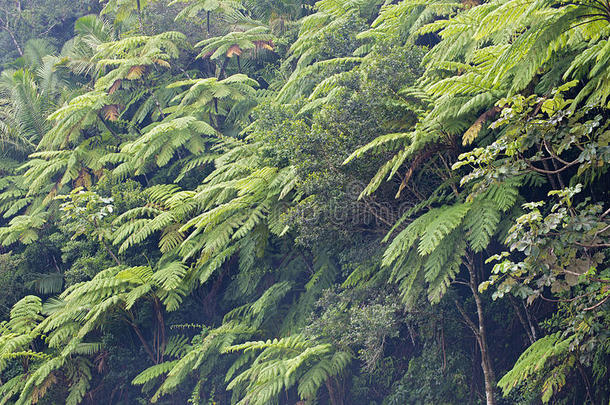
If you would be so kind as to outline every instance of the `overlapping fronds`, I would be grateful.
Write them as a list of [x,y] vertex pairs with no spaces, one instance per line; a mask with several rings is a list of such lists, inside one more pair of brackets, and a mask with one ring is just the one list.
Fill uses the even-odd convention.
[[414,297],[420,290],[419,284],[423,283],[427,285],[429,299],[433,302],[438,302],[459,271],[468,249],[475,252],[483,251],[490,242],[493,235],[497,233],[501,215],[516,203],[516,184],[510,182],[497,185],[475,198],[473,202],[460,203],[434,208],[419,216],[394,237],[384,253],[382,265],[392,269],[392,280],[398,283],[406,303],[413,303]]
[[274,37],[269,31],[267,27],[262,26],[260,27],[255,27],[243,32],[238,31],[232,32],[221,37],[215,37],[201,41],[196,46],[202,48],[199,54],[199,58],[209,58],[213,60],[222,57],[231,58],[234,56],[240,56],[244,51],[265,49],[271,51],[273,50],[273,43]]
[[566,384],[567,373],[576,360],[576,354],[571,351],[571,343],[574,337],[563,338],[560,333],[553,333],[538,340],[533,344],[520,356],[512,370],[502,377],[498,384],[506,395],[521,384],[539,384],[543,403],[548,403],[552,396]]
[[183,80],[172,83],[168,88],[182,88],[187,85],[189,87],[175,97],[173,100],[180,103],[176,106],[172,107],[168,111],[174,112],[175,111],[185,115],[190,114],[197,116],[197,112],[205,111],[217,115],[226,115],[234,103],[255,95],[254,87],[257,86],[257,82],[243,74],[236,74],[222,80],[214,78],[196,79]]
[[243,397],[238,404],[266,404],[274,400],[284,391],[296,386],[301,400],[315,400],[317,392],[324,383],[331,378],[339,376],[351,362],[352,356],[346,352],[338,351],[328,344],[313,342],[301,335],[296,334],[286,338],[246,343],[229,347],[225,350],[231,352],[240,351],[247,357],[251,351],[260,352],[250,367],[233,378],[227,388],[243,392]]
[[175,21],[186,20],[198,22],[201,13],[205,13],[206,17],[206,22],[207,32],[210,33],[210,14],[213,13],[228,14],[244,8],[243,4],[239,1],[233,0],[173,0],[167,5],[186,4],[182,10],[175,16]]
[[108,91],[120,80],[136,80],[141,79],[148,69],[170,68],[169,61],[179,56],[180,47],[184,45],[185,38],[184,34],[173,31],[169,31],[152,36],[131,36],[115,41],[100,44],[95,57],[99,67],[111,67],[110,71],[96,81],[96,89]]

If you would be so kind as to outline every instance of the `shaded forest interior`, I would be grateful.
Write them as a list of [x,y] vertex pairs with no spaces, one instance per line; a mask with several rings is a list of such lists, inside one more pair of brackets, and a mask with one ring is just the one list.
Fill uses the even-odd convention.
[[610,3],[606,0],[319,0],[0,0],[0,404],[400,405],[455,404],[607,405],[610,401],[610,203]]

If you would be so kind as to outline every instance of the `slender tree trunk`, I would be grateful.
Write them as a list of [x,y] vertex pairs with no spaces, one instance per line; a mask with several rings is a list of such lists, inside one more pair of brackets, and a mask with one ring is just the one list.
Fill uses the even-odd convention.
[[[559,188],[556,182],[556,180],[555,178],[552,174],[546,173],[548,179],[551,184],[551,186],[553,189],[557,189]],[[542,162],[543,166],[546,171],[550,171],[550,168],[546,160],[543,160]]]
[[531,333],[535,342],[537,339],[537,335],[535,319],[533,320],[527,307],[523,301],[521,301],[522,306],[523,306],[527,321],[531,331]]
[[104,248],[119,267],[122,264],[112,251],[102,239],[100,239],[102,244]]
[[530,344],[533,344],[536,340],[526,320],[523,316],[517,303],[515,298],[511,295],[509,293],[508,298],[526,333],[528,337]]
[[484,376],[485,384],[486,401],[487,405],[495,405],[496,403],[494,394],[495,382],[495,374],[492,367],[487,342],[486,333],[483,321],[482,305],[478,293],[475,293],[475,301],[477,308],[477,313],[479,320],[479,345],[481,353],[482,367]]
[[[337,381],[333,378],[329,378],[325,380],[325,384],[329,393],[330,405],[343,405],[344,403],[341,387],[336,387],[334,383]],[[338,381],[337,383],[336,385],[338,385]]]
[[158,363],[164,362],[164,353],[166,345],[165,324],[163,314],[163,309],[159,300],[156,296],[153,298],[154,310],[156,315],[157,321],[157,332],[158,336],[157,341],[157,359]]
[[[5,18],[0,17],[0,22],[1,24],[0,28],[8,33],[14,45],[20,56],[24,55],[23,51],[16,38],[13,30],[10,26],[9,21],[17,19],[18,17],[17,15],[13,16],[9,15],[9,11],[4,9],[5,13]],[[18,14],[21,12],[19,4],[18,10],[14,13]]]
[[137,10],[138,19],[140,28],[142,34],[145,34],[144,26],[143,22],[142,15],[140,0],[136,0]]
[[489,350],[487,342],[486,330],[484,322],[484,316],[483,307],[480,295],[478,291],[478,280],[474,265],[474,261],[471,255],[468,255],[465,264],[469,272],[470,279],[468,284],[473,295],[477,313],[477,324],[470,318],[460,303],[456,300],[454,300],[456,307],[475,336],[481,355],[481,367],[483,372],[486,401],[487,405],[496,405],[494,390],[496,381]]
[[218,80],[222,80],[224,77],[225,70],[228,64],[229,60],[228,56],[227,58],[226,56],[221,67],[217,78]]
[[487,342],[486,330],[484,320],[483,306],[481,300],[478,290],[478,282],[474,266],[474,261],[470,259],[470,263],[467,263],[467,267],[470,275],[470,286],[476,306],[478,321],[478,326],[477,339],[481,354],[481,363],[484,376],[486,400],[487,405],[496,405],[494,390],[496,382]]
[[23,56],[24,54],[22,49],[12,31],[11,29],[5,28],[5,30],[9,35],[10,36],[12,41],[20,56]]
[[[99,237],[99,240],[106,251],[108,253],[118,266],[122,264],[106,243],[103,238],[104,237]],[[98,228],[98,223],[96,218],[93,223],[96,228]]]
[[129,314],[132,319],[129,323],[132,327],[141,343],[145,351],[148,355],[151,360],[154,364],[158,364],[158,362],[153,353],[153,352],[148,344],[141,331],[135,322],[135,319],[134,319],[132,314]]
[[595,405],[595,402],[594,398],[592,394],[592,388],[589,380],[583,367],[581,362],[580,361],[578,357],[576,360],[576,364],[579,371],[582,379],[585,384],[585,387],[587,395],[591,402],[591,404]]

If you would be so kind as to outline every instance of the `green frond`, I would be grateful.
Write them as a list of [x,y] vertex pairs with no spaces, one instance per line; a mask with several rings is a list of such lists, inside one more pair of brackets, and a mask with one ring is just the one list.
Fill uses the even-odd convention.
[[173,360],[151,366],[146,369],[139,374],[133,379],[131,383],[135,385],[143,385],[156,380],[165,375],[177,364],[178,360]]
[[188,267],[184,263],[180,262],[172,262],[165,264],[160,268],[155,271],[151,278],[155,282],[162,288],[169,291],[177,288],[183,280],[187,273]]
[[[552,395],[562,387],[566,382],[566,375],[571,367],[574,367],[574,356],[571,352],[571,343],[575,336],[563,338],[559,332],[546,336],[538,340],[527,349],[519,358],[512,369],[500,379],[497,386],[501,387],[505,395],[511,392],[515,387],[526,382],[530,382],[534,379],[541,383],[542,402],[548,403]],[[568,362],[559,362],[559,366],[553,366],[551,362],[559,357],[568,357]]]
[[376,138],[368,144],[357,149],[342,163],[347,164],[353,160],[359,158],[369,151],[376,153],[388,150],[394,150],[400,147],[404,146],[410,142],[412,135],[411,133],[389,133],[391,134],[382,135]]
[[[229,347],[227,351],[242,351],[246,354],[260,350],[260,353],[252,363],[250,367],[232,379],[227,388],[234,390],[241,386],[245,386],[245,395],[240,403],[265,404],[273,400],[285,390],[297,385],[300,398],[304,400],[312,400],[323,383],[329,378],[341,374],[351,362],[351,355],[345,352],[334,351],[331,345],[312,343],[299,334],[279,339],[246,343]],[[244,361],[242,357],[239,362],[240,367]]]
[[424,265],[424,278],[428,284],[428,300],[433,303],[438,303],[446,291],[451,282],[455,279],[460,269],[467,246],[459,227],[446,237],[443,241],[426,259]]
[[464,219],[464,227],[467,231],[466,235],[471,249],[475,252],[479,252],[485,249],[488,245],[492,237],[497,231],[497,227],[501,218],[501,211],[493,201],[484,201],[478,203],[474,203],[472,208],[468,213]]

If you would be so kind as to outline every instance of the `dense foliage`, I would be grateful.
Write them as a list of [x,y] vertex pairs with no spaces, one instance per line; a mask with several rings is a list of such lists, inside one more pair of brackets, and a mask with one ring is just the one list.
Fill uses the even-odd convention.
[[0,0],[0,45],[4,63],[0,84],[0,404],[363,404],[607,404],[610,400],[610,220],[608,168],[610,161],[610,6],[606,0],[394,0],[279,0],[107,0],[87,2]]

